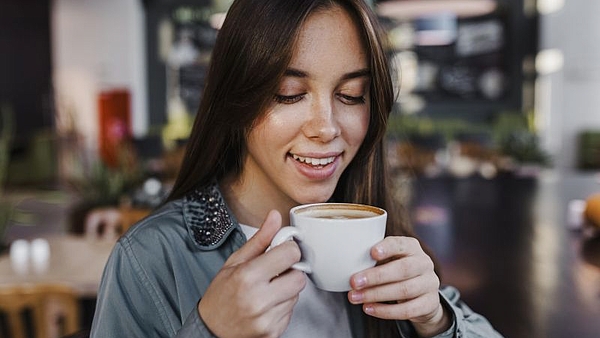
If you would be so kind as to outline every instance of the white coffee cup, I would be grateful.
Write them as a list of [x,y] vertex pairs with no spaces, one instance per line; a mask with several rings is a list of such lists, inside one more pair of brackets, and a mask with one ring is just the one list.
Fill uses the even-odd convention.
[[302,252],[302,261],[291,266],[295,269],[304,271],[318,288],[328,291],[339,292],[351,290],[350,277],[355,273],[374,266],[376,262],[371,258],[370,251],[373,246],[384,238],[387,218],[387,212],[380,208],[366,205],[345,203],[319,203],[296,206],[290,210],[290,225],[280,229],[271,242],[271,246],[276,246],[287,240],[295,239],[298,243]]

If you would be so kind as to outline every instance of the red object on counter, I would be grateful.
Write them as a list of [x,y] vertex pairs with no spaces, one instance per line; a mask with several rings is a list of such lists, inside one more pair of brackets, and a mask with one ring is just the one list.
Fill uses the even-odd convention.
[[131,121],[130,94],[127,89],[117,89],[113,90],[100,92],[98,99],[99,127],[98,139],[100,155],[105,164],[109,166],[114,167],[119,164],[119,152],[124,142],[130,139],[132,134]]

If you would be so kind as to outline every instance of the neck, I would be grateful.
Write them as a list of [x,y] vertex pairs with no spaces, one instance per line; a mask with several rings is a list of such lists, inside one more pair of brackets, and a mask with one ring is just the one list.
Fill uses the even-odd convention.
[[289,210],[297,204],[285,197],[265,191],[264,187],[257,184],[253,184],[252,180],[245,180],[237,178],[224,178],[219,184],[221,192],[227,204],[239,222],[243,224],[258,228],[262,225],[269,211],[274,209],[279,211],[282,217],[282,225],[289,225]]

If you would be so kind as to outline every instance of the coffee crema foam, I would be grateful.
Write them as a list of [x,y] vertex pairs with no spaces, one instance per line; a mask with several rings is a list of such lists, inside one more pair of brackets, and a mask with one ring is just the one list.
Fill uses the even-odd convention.
[[296,212],[299,215],[306,217],[318,218],[333,219],[356,219],[374,217],[382,214],[371,209],[362,207],[353,208],[343,207],[317,207],[311,208],[301,209]]
[[355,215],[337,214],[333,215],[321,214],[322,215],[316,214],[318,215],[309,215],[309,217],[317,218],[334,219],[357,219],[371,217],[376,216],[376,214],[368,215],[363,215],[365,214],[359,215]]

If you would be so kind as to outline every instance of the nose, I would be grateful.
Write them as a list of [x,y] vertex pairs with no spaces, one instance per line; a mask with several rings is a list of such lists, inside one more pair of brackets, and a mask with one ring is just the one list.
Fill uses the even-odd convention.
[[341,131],[338,121],[336,119],[335,108],[331,100],[315,101],[311,106],[309,116],[303,127],[303,132],[307,137],[324,143],[332,140],[336,138],[340,135]]

